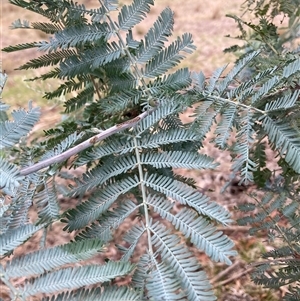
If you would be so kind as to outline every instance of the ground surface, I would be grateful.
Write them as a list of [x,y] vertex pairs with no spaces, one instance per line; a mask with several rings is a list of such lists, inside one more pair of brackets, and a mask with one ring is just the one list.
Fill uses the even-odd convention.
[[[226,13],[240,14],[239,7],[245,0],[232,0],[228,1],[220,0],[211,1],[191,0],[156,0],[156,4],[150,15],[149,19],[137,27],[136,34],[144,34],[155,18],[167,5],[175,12],[175,36],[188,32],[192,33],[197,50],[182,65],[197,71],[202,70],[206,76],[210,75],[215,68],[234,61],[234,55],[223,55],[223,49],[236,42],[223,36],[229,34],[234,35],[238,33],[235,23],[230,19],[225,17]],[[232,260],[234,264],[230,267],[209,262],[203,254],[197,253],[205,269],[209,274],[218,295],[218,300],[225,301],[251,301],[276,300],[277,296],[252,284],[249,277],[251,270],[249,263],[258,257],[263,243],[248,236],[247,229],[232,225],[227,229],[223,229],[235,242],[240,255]],[[13,69],[37,55],[35,51],[30,50],[22,53],[2,54],[2,67],[10,76],[3,96],[4,101],[14,106],[24,106],[30,98],[43,108],[43,118],[36,131],[49,127],[49,123],[59,121],[61,117],[58,113],[59,109],[59,104],[48,103],[42,99],[42,92],[33,90],[33,86],[29,86],[22,81],[23,77],[30,77],[34,72],[17,71]],[[234,209],[237,204],[247,199],[246,192],[242,187],[232,185],[225,193],[221,194],[221,189],[228,179],[230,172],[230,155],[218,151],[207,142],[204,146],[204,152],[221,164],[217,170],[207,172],[193,171],[188,173],[184,171],[181,172],[194,177],[200,189],[208,194],[213,200],[218,202],[230,210],[235,218],[237,214]],[[8,29],[9,25],[18,18],[36,21],[38,16],[8,4],[8,0],[1,0],[1,47],[32,41],[38,41],[47,38],[42,34],[28,30],[12,31]],[[62,243],[68,238],[59,236],[61,226],[57,226],[47,240],[49,245]],[[18,250],[18,255],[36,247],[37,236],[22,248]],[[85,3],[89,6],[97,6],[98,0],[86,0]],[[41,83],[40,91],[45,89],[45,84]],[[126,224],[122,230],[126,231]],[[122,1],[127,4],[130,1]]]

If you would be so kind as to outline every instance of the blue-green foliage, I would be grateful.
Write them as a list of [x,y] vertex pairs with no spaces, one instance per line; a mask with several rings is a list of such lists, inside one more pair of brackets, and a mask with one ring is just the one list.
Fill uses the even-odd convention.
[[[212,158],[199,152],[206,134],[215,126],[215,137],[212,141],[217,147],[231,151],[233,157],[232,178],[239,177],[241,184],[255,183],[262,187],[270,187],[270,172],[266,167],[266,143],[261,140],[268,137],[271,146],[281,158],[280,163],[287,174],[299,174],[299,129],[287,116],[298,113],[299,92],[294,89],[299,84],[300,62],[296,53],[291,53],[276,65],[269,62],[268,68],[259,65],[253,76],[240,82],[240,77],[246,68],[251,68],[262,59],[263,50],[250,50],[238,60],[233,68],[224,76],[226,67],[218,68],[208,81],[202,72],[192,74],[186,69],[171,70],[195,49],[191,34],[185,34],[172,40],[173,14],[169,8],[163,11],[141,40],[135,40],[132,29],[147,16],[154,0],[134,0],[131,5],[119,8],[116,0],[99,0],[99,9],[89,9],[70,0],[45,0],[41,1],[9,0],[13,4],[22,7],[48,18],[49,23],[33,23],[19,20],[13,23],[12,28],[31,28],[52,35],[48,40],[11,46],[3,50],[8,52],[36,48],[45,53],[21,66],[20,70],[48,67],[53,69],[31,80],[58,78],[62,83],[53,91],[46,92],[44,97],[50,100],[64,95],[66,120],[57,127],[47,130],[44,141],[35,143],[33,148],[20,145],[20,139],[30,131],[39,117],[39,111],[30,105],[27,112],[20,110],[13,113],[13,121],[1,116],[0,146],[8,152],[0,160],[0,184],[9,200],[3,198],[0,212],[3,217],[1,239],[1,255],[7,256],[39,230],[46,232],[56,222],[64,222],[64,230],[74,234],[74,241],[51,249],[44,246],[36,252],[13,258],[0,270],[7,285],[12,277],[26,277],[29,281],[24,286],[15,289],[23,299],[44,293],[48,295],[44,300],[139,300],[216,300],[206,274],[184,240],[188,241],[214,261],[231,264],[230,257],[235,255],[232,242],[217,226],[225,226],[232,222],[229,212],[197,189],[193,181],[177,174],[175,169],[216,169],[217,165]],[[278,214],[270,224],[263,221],[277,208],[294,224],[297,216],[295,202],[286,203],[286,190],[282,189],[280,197],[270,204],[272,198],[268,194],[261,202],[262,213],[245,221],[260,223],[270,231],[281,218]],[[121,258],[120,262],[107,261],[106,265],[69,266],[105,251],[104,245],[114,240],[115,231],[127,220],[133,221],[118,248]],[[76,171],[61,172],[69,150],[78,147],[90,140],[89,148],[79,148],[69,165]],[[80,201],[75,207],[62,210],[58,195],[62,191],[65,198],[79,197]],[[131,286],[117,288],[107,282],[132,273]],[[182,124],[180,116],[191,105],[195,106],[193,122]],[[136,254],[143,239],[147,240],[147,249],[134,266],[129,262]],[[28,216],[32,203],[36,206],[37,218],[29,222]],[[56,180],[59,175],[73,184],[62,188]],[[95,140],[95,133],[108,133],[101,141]],[[37,170],[27,172],[38,161],[44,162]],[[0,110],[6,112],[8,107],[0,102]],[[99,287],[89,290],[84,287],[95,284]],[[15,162],[10,162],[10,154],[14,154]],[[248,204],[247,211],[257,207]],[[270,205],[270,210],[266,212],[264,205]],[[6,76],[1,74],[1,81],[5,82]]]
[[[272,1],[263,0],[261,1],[246,1],[247,12],[254,16],[251,22],[246,22],[237,16],[232,16],[238,24],[241,34],[238,38],[245,41],[244,47],[237,46],[233,47],[229,51],[243,51],[243,56],[247,56],[249,52],[259,49],[261,55],[257,56],[241,74],[239,79],[244,81],[238,88],[238,94],[251,96],[251,104],[263,111],[254,128],[260,127],[256,130],[256,137],[252,150],[254,167],[253,178],[255,182],[262,191],[252,194],[253,201],[239,206],[246,216],[238,221],[242,225],[251,225],[250,234],[257,235],[262,231],[268,234],[270,242],[275,244],[274,250],[264,253],[262,262],[256,264],[256,269],[252,276],[254,282],[268,288],[278,289],[282,286],[288,286],[288,291],[282,299],[290,301],[299,299],[299,203],[299,123],[299,79],[300,75],[299,46],[299,0],[289,1],[276,0]],[[278,166],[273,169],[268,166],[266,152],[268,141],[272,149],[276,150],[278,158]],[[277,27],[274,17],[283,15],[288,26],[282,29]],[[252,85],[255,81],[262,81],[254,93]]]

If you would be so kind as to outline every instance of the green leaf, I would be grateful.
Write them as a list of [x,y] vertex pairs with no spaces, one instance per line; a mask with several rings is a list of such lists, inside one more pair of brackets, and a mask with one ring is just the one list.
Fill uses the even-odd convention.
[[76,25],[55,33],[54,38],[50,39],[50,42],[42,42],[38,44],[39,50],[51,52],[56,51],[59,49],[66,49],[74,47],[79,47],[83,45],[88,42],[92,42],[99,39],[104,38],[107,40],[113,35],[113,31],[107,23],[98,24],[97,22],[93,24],[85,25],[86,26],[80,25]]
[[18,68],[18,70],[22,70],[35,69],[48,66],[53,66],[61,62],[66,59],[66,58],[71,57],[76,55],[76,52],[74,50],[70,50],[66,50],[58,51],[54,53],[49,53],[41,56],[35,59],[33,59]]
[[136,168],[136,159],[133,155],[129,154],[129,155],[120,156],[115,159],[111,157],[104,159],[104,164],[98,166],[94,168],[90,171],[83,175],[82,179],[76,179],[77,187],[72,190],[71,194],[76,195],[84,193],[84,192],[92,189],[99,185],[103,184],[111,178],[124,173],[129,170]]
[[125,200],[123,203],[116,207],[114,207],[114,210],[108,211],[104,214],[103,213],[100,219],[101,221],[101,225],[97,222],[93,223],[83,231],[79,233],[76,237],[77,240],[86,239],[96,237],[100,239],[105,242],[108,242],[112,237],[113,230],[117,229],[123,221],[133,213],[138,207],[135,203],[130,200]]
[[[158,223],[150,226],[151,231],[153,234],[151,240],[153,244],[157,249],[157,253],[159,253],[162,259],[169,267],[173,269],[177,277],[181,280],[181,284],[187,296],[188,300],[201,300],[210,301],[216,299],[214,295],[210,284],[204,271],[201,271],[201,268],[194,256],[188,250],[184,245],[180,243],[180,239],[177,235],[172,234],[163,226]],[[156,293],[155,299],[159,299],[159,297]],[[152,293],[155,293],[153,290]]]
[[122,286],[116,286],[112,285],[112,286],[102,288],[85,289],[87,288],[80,289],[75,292],[68,292],[62,293],[57,296],[50,299],[50,297],[41,299],[41,301],[71,301],[69,300],[76,301],[112,301],[116,300],[121,301],[140,301],[140,293],[135,291],[131,288]]
[[125,30],[123,31],[129,30],[134,26],[142,21],[150,10],[150,5],[154,5],[154,1],[152,0],[133,0],[133,1],[132,5],[126,6],[128,5],[123,5],[120,12],[118,16],[119,26],[120,30]]
[[32,108],[31,102],[29,102],[29,110],[26,112],[23,108],[12,112],[13,121],[6,121],[0,123],[0,150],[6,147],[10,147],[17,143],[20,139],[22,137],[26,135],[31,131],[33,127],[40,117],[40,108]]
[[76,267],[67,268],[45,274],[36,279],[31,283],[27,285],[24,289],[24,294],[26,297],[33,296],[39,293],[54,293],[63,290],[68,289],[71,287],[74,289],[90,285],[96,284],[100,282],[105,282],[110,281],[118,277],[127,275],[131,271],[133,267],[130,263],[120,262],[115,262],[109,261],[108,263],[102,266],[96,265],[91,265]]
[[149,63],[147,63],[145,67],[145,71],[143,72],[143,76],[147,78],[151,78],[159,76],[163,74],[169,70],[177,65],[185,56],[180,52],[192,53],[195,48],[193,44],[192,36],[189,34],[184,34],[181,39],[178,37],[176,41],[170,44],[166,49],[162,50],[156,55],[152,59]]
[[174,276],[173,271],[170,267],[163,262],[158,262],[154,256],[152,256],[151,261],[153,267],[149,276],[146,283],[146,287],[148,291],[148,295],[154,300],[158,297],[162,300],[170,301],[174,300],[182,300],[186,296],[181,289],[180,279]]
[[6,266],[6,274],[10,277],[21,277],[42,274],[47,271],[50,271],[63,265],[72,263],[76,263],[80,261],[88,259],[95,255],[99,252],[103,250],[103,244],[100,240],[96,239],[86,239],[86,240],[77,242],[73,242],[63,245],[57,246],[52,248],[44,249],[31,253],[18,257],[14,257]]
[[214,168],[218,165],[213,163],[213,159],[207,156],[192,152],[174,151],[169,152],[153,153],[143,153],[141,157],[141,164],[149,164],[157,168],[163,168],[170,167],[175,168],[198,169],[210,168]]
[[164,194],[168,197],[177,201],[184,205],[188,205],[196,210],[200,214],[202,214],[225,225],[231,222],[230,215],[225,209],[225,208],[213,202],[209,202],[209,198],[198,191],[181,182],[165,176],[163,176],[153,173],[153,174],[145,176],[145,185],[152,188],[157,191]]
[[35,226],[30,224],[26,224],[28,225],[22,225],[21,227],[9,230],[4,233],[0,235],[0,254],[1,256],[13,251],[24,242],[44,226],[44,225]]
[[139,179],[125,178],[120,181],[107,185],[102,189],[97,191],[88,201],[84,202],[75,208],[68,211],[65,217],[68,219],[68,227],[69,231],[71,231],[85,227],[89,223],[99,218],[101,214],[107,211],[108,209],[119,196],[126,193],[139,184]]
[[234,245],[232,241],[225,235],[221,231],[217,231],[216,227],[208,220],[196,214],[195,211],[184,208],[175,215],[171,213],[171,208],[173,207],[166,199],[153,196],[149,196],[147,199],[148,204],[154,208],[154,211],[159,213],[161,217],[170,221],[176,229],[182,232],[184,236],[192,242],[198,249],[202,250],[213,260],[222,262],[228,264],[232,263],[228,257],[238,255],[232,249]]
[[163,49],[164,43],[171,34],[173,27],[174,20],[173,18],[173,14],[170,8],[166,8],[161,14],[155,22],[153,26],[149,30],[145,36],[145,41],[142,40],[141,46],[139,47],[137,52],[136,59],[137,63],[141,64],[142,63],[146,63],[156,55],[160,51]]
[[13,164],[8,162],[0,157],[0,175],[1,173],[0,180],[0,186],[6,194],[11,195],[15,195],[17,189],[20,185],[21,180],[25,177],[19,175],[19,170],[17,166]]
[[300,162],[299,158],[300,154],[300,148],[299,133],[292,128],[286,121],[276,121],[272,120],[269,116],[264,116],[262,122],[262,126],[268,135],[270,141],[274,144],[275,148],[279,150],[281,155],[285,157],[286,162],[298,173],[300,173]]

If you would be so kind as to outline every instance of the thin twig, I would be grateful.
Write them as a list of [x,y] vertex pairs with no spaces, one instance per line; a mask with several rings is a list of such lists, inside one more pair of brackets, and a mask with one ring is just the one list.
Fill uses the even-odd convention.
[[239,260],[238,262],[237,260],[236,262],[221,272],[209,281],[213,284],[217,282],[217,281],[223,277],[228,274],[240,264]]
[[1,266],[0,271],[0,278],[3,283],[10,289],[10,294],[12,298],[12,300],[19,300],[20,298],[25,301],[25,298],[20,290],[14,286],[11,282],[4,269]]
[[247,274],[253,270],[252,266],[251,268],[245,269],[247,270],[242,271],[239,273],[234,274],[233,276],[218,283],[217,282],[217,286],[223,286],[237,279],[246,274]]
[[79,144],[60,154],[48,159],[44,160],[40,162],[24,168],[20,170],[19,175],[25,176],[35,172],[41,169],[49,166],[53,164],[60,163],[65,161],[71,157],[86,149],[100,141],[104,140],[105,138],[109,137],[114,134],[122,131],[128,128],[134,127],[138,122],[146,117],[154,111],[154,109],[148,110],[139,115],[132,119],[127,121],[120,124],[115,125],[108,129],[103,131],[100,133]]
[[235,225],[233,226],[227,226],[223,227],[221,226],[217,228],[220,231],[224,231],[222,232],[226,231],[239,232],[247,232],[249,231],[251,227],[247,226],[239,226]]
[[101,95],[97,85],[95,81],[94,76],[90,75],[91,80],[93,84],[95,90],[100,101],[101,98]]
[[150,256],[153,256],[154,253],[153,250],[151,238],[150,224],[151,224],[148,210],[147,197],[146,188],[144,180],[144,175],[142,166],[141,161],[137,140],[138,139],[134,138],[135,151],[137,160],[139,175],[140,185],[142,194],[143,204],[145,216],[145,223],[147,234],[148,243]]
[[214,101],[214,100],[218,100],[229,103],[233,104],[238,107],[241,107],[258,112],[262,114],[262,115],[266,115],[266,111],[264,111],[250,105],[242,104],[244,103],[239,103],[229,99],[213,95],[210,95],[206,96],[206,99]]

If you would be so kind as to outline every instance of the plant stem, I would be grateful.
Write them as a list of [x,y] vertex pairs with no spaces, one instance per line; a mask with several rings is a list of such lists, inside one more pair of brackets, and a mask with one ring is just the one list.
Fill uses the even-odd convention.
[[95,90],[100,101],[101,97],[100,92],[98,87],[97,86],[96,82],[95,81],[94,76],[90,75],[91,80]]
[[65,161],[71,157],[101,141],[108,137],[125,129],[130,128],[136,125],[139,121],[143,119],[154,111],[154,109],[150,110],[147,110],[136,117],[120,124],[115,125],[108,129],[103,131],[100,133],[77,145],[71,148],[66,151],[51,158],[44,160],[40,162],[24,168],[20,170],[19,175],[25,176],[56,163],[60,163]]
[[[152,100],[153,98],[148,88],[144,78],[137,65],[135,60],[126,46],[126,44],[121,37],[119,29],[116,26],[109,14],[109,10],[105,6],[102,0],[99,0],[103,7],[105,7],[107,11],[107,17],[109,21],[119,40],[122,47],[129,59],[133,67],[133,71],[143,86],[143,93],[148,95],[148,101]],[[150,220],[148,211],[147,200],[146,188],[144,182],[142,166],[138,147],[136,137],[134,137],[135,151],[138,167],[141,188],[142,194],[143,203],[145,215],[145,219],[148,241],[149,251],[152,256],[153,250],[151,239],[151,232],[149,228],[150,224]]]
[[25,301],[25,299],[22,295],[19,290],[18,290],[13,286],[9,280],[9,278],[6,274],[2,267],[0,269],[0,278],[3,283],[8,287],[13,295],[12,300],[18,300],[20,298]]
[[247,105],[237,102],[234,101],[229,99],[216,96],[212,95],[207,96],[205,98],[209,100],[216,101],[214,100],[219,100],[226,103],[230,103],[233,104],[238,107],[240,106],[241,107],[255,111],[260,113],[264,115],[266,115],[266,112],[262,110],[256,108],[252,106]]
[[144,209],[145,217],[145,222],[147,234],[149,251],[150,255],[153,255],[153,249],[151,239],[151,232],[149,227],[150,225],[150,220],[148,211],[147,200],[146,189],[144,181],[144,177],[142,167],[139,150],[136,137],[134,137],[135,152],[138,166],[139,176],[142,195]]

